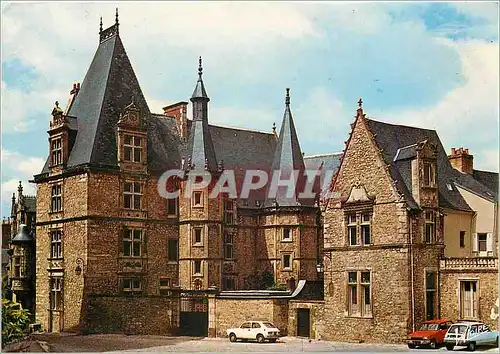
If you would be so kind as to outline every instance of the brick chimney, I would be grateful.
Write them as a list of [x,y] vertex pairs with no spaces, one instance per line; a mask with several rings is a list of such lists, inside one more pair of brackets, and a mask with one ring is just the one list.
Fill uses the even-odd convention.
[[166,116],[173,117],[176,119],[181,138],[187,138],[188,134],[187,127],[187,108],[188,102],[182,101],[174,104],[163,107],[164,113]]
[[469,150],[461,147],[459,148],[451,148],[451,155],[447,156],[453,168],[458,170],[463,173],[472,174],[473,172],[473,155],[469,155]]

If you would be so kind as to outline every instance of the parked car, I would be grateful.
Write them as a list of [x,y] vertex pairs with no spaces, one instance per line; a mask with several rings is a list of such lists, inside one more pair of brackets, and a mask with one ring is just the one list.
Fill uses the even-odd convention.
[[236,328],[231,328],[226,331],[230,341],[235,343],[238,339],[251,340],[257,340],[257,342],[262,343],[267,340],[270,342],[275,342],[279,338],[280,330],[270,322],[266,321],[245,321],[240,327]]
[[499,340],[499,334],[497,331],[493,331],[485,324],[481,322],[460,322],[452,325],[448,330],[445,336],[444,342],[448,350],[453,350],[455,346],[465,346],[470,351],[474,351],[479,346],[498,346]]
[[452,324],[451,320],[445,319],[435,319],[433,320],[429,320],[424,322],[418,331],[416,331],[408,335],[407,342],[408,348],[412,349],[417,347],[424,346],[429,347],[434,350],[436,347],[444,342],[444,338],[446,334],[448,329]]

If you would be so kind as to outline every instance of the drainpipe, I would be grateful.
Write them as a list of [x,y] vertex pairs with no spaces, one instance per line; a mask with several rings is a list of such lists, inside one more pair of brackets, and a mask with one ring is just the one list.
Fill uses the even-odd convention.
[[412,222],[411,217],[409,214],[408,218],[409,224],[409,235],[408,237],[409,241],[410,261],[411,283],[411,297],[412,317],[412,332],[415,332],[415,304],[414,277],[414,264],[413,251]]

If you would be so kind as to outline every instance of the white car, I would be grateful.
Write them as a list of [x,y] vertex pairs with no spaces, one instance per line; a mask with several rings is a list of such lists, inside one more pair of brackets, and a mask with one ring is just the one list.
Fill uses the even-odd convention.
[[235,343],[238,339],[251,340],[257,340],[257,342],[262,343],[266,340],[269,340],[270,342],[274,342],[278,339],[280,334],[279,329],[270,322],[266,321],[245,321],[240,327],[236,328],[231,328],[226,331],[230,341]]
[[453,324],[449,329],[444,338],[444,342],[448,350],[452,350],[457,346],[465,346],[470,351],[474,351],[479,346],[494,346],[498,347],[499,335],[498,331],[491,331],[487,325],[481,322],[464,322]]

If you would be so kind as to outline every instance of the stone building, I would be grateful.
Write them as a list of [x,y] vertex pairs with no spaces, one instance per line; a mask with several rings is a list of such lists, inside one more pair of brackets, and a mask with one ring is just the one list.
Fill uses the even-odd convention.
[[[203,70],[200,57],[196,86],[190,100],[193,107],[193,119],[187,117],[187,101],[166,106],[162,114],[151,113],[120,39],[118,17],[112,27],[100,30],[98,48],[82,83],[73,85],[68,104],[64,109],[56,102],[49,128],[49,156],[43,169],[34,179],[38,187],[37,212],[37,278],[36,319],[48,331],[75,330],[95,330],[158,333],[172,333],[179,328],[187,330],[195,321],[208,324],[207,296],[213,289],[228,290],[282,287],[294,289],[299,279],[314,281],[318,278],[317,268],[322,242],[318,220],[319,210],[314,198],[300,199],[295,192],[291,198],[280,190],[269,199],[266,188],[254,191],[242,199],[222,193],[213,198],[208,196],[218,188],[216,183],[226,170],[234,171],[239,189],[248,169],[289,173],[293,170],[304,171],[305,165],[293,121],[288,90],[279,137],[275,129],[268,133],[210,125],[208,104],[210,100],[202,78]],[[214,183],[176,198],[164,199],[158,192],[159,188],[179,188],[184,193],[186,181],[200,174],[212,177]],[[162,173],[173,169],[182,171],[181,178],[168,180],[163,186]]]
[[[455,169],[468,164],[446,155],[436,131],[377,122],[364,116],[361,100],[344,153],[305,157],[302,152],[291,111],[290,95],[287,89],[280,131],[264,132],[210,125],[209,95],[204,83],[201,57],[198,66],[198,78],[190,99],[193,115],[187,118],[188,101],[167,105],[162,113],[151,113],[121,41],[117,15],[114,26],[100,30],[98,47],[82,83],[73,85],[66,108],[54,107],[49,126],[49,155],[42,171],[33,179],[37,183],[36,318],[47,331],[93,331],[160,334],[224,335],[225,329],[251,317],[267,317],[278,323],[283,333],[327,339],[400,342],[426,319],[445,315],[460,320],[465,297],[472,306],[479,306],[474,316],[485,321],[486,308],[499,296],[491,280],[498,272],[498,255],[493,241],[497,231],[495,175],[480,171],[464,174]],[[317,170],[320,184],[314,184],[313,197],[300,197],[296,190],[290,196],[279,189],[270,194],[267,184],[245,196],[228,194],[222,183],[231,170],[239,193],[250,170],[263,170],[270,179],[275,171],[285,178],[294,171]],[[473,283],[477,279],[482,299],[474,305]],[[162,192],[180,190],[179,198],[163,198]],[[212,180],[191,190],[189,181]],[[177,178],[164,179],[165,171],[178,170]],[[479,194],[478,201],[466,193]],[[455,246],[463,238],[465,247]],[[456,284],[465,291],[462,298]]]
[[[454,231],[455,215],[470,219],[463,224],[472,225],[470,217],[482,214],[472,209],[472,204],[460,189],[472,189],[483,196],[488,195],[491,203],[496,199],[496,189],[490,189],[470,176],[465,176],[452,167],[454,155],[449,160],[435,131],[380,122],[365,117],[360,99],[359,106],[339,168],[332,185],[333,197],[328,202],[324,212],[324,227],[325,297],[315,335],[326,339],[395,342],[404,340],[406,334],[418,328],[424,320],[447,316],[454,320],[469,318],[485,321],[495,328],[497,324],[489,318],[491,309],[498,297],[498,258],[483,259],[447,257],[476,257],[478,252],[460,253],[455,252],[458,241],[473,245],[475,229],[467,228],[467,239],[460,241]],[[492,247],[484,245],[485,255],[497,255]],[[480,297],[475,293],[480,281],[482,288]],[[497,220],[496,214],[490,213],[485,218]],[[489,174],[489,180],[499,182],[497,173],[493,178]],[[496,220],[493,228],[486,228],[495,236]],[[462,312],[455,310],[460,302]]]
[[36,196],[24,195],[21,180],[18,187],[18,192],[17,199],[13,193],[11,208],[11,216],[8,224],[10,227],[7,238],[3,236],[2,242],[7,242],[8,256],[8,289],[12,296],[12,300],[19,302],[24,308],[33,312],[35,308],[35,264],[36,258],[35,254]]

